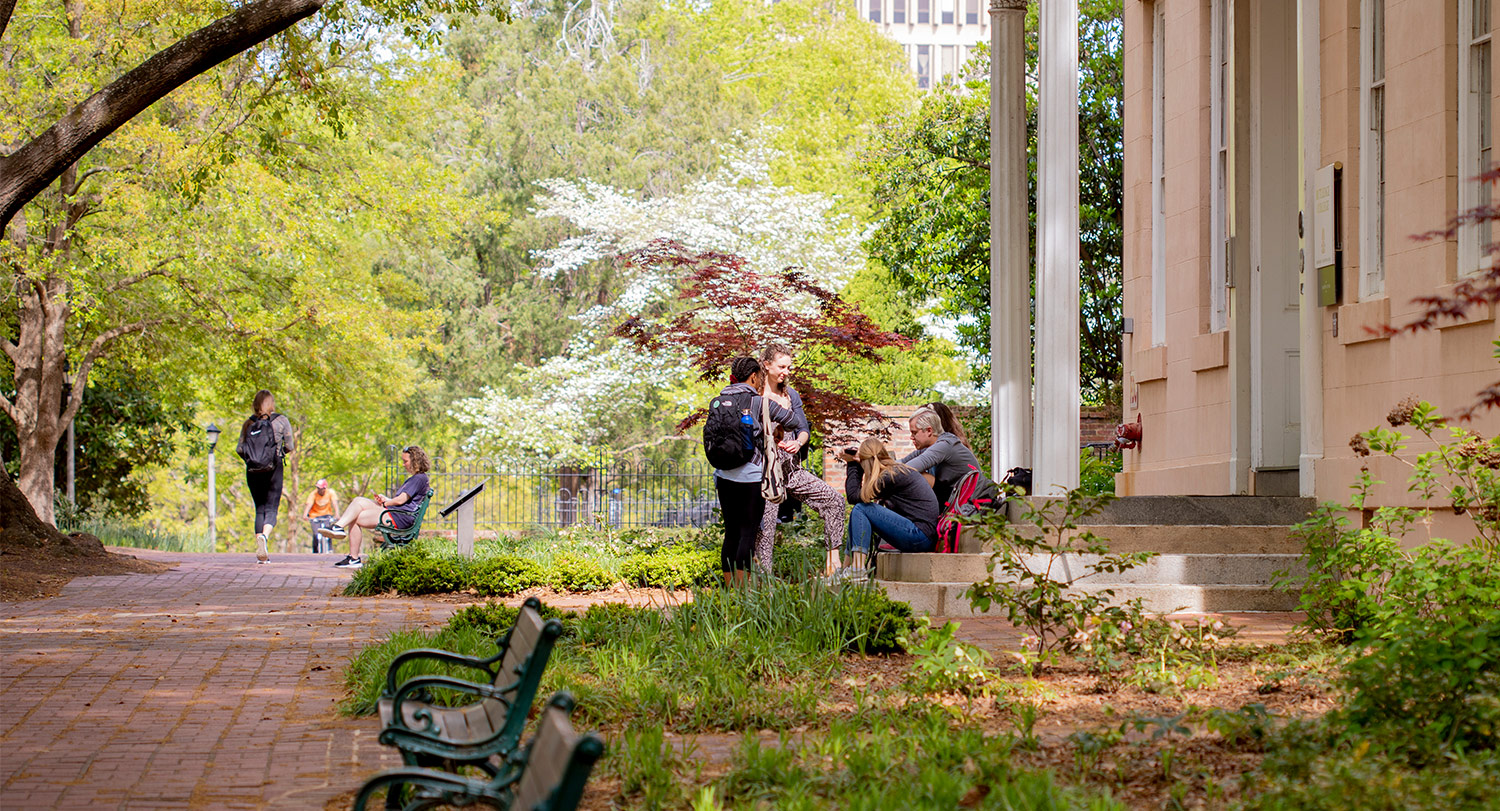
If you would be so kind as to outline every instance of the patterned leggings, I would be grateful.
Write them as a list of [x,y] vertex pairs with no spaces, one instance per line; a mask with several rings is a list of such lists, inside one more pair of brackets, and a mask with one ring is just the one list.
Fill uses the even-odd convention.
[[[844,543],[846,517],[845,499],[829,485],[812,473],[801,468],[796,468],[787,481],[787,490],[818,513],[824,521],[826,548],[830,550],[839,549]],[[774,537],[780,505],[767,501],[754,548],[754,559],[764,571],[771,572]]]

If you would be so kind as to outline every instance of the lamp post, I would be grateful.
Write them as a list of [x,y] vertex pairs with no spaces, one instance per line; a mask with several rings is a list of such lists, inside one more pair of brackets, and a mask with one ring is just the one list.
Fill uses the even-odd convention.
[[208,536],[210,551],[216,551],[216,507],[215,448],[221,431],[215,424],[211,423],[205,429],[208,445]]

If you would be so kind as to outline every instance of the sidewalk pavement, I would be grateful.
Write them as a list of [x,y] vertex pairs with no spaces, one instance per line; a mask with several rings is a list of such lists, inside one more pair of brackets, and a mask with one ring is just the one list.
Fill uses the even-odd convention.
[[141,558],[180,563],[167,574],[75,578],[56,598],[0,605],[0,689],[8,706],[0,727],[1,804],[7,809],[76,808],[320,808],[332,796],[351,790],[376,769],[399,766],[399,757],[376,741],[377,727],[370,719],[344,719],[337,714],[343,666],[358,648],[402,626],[440,626],[457,606],[413,599],[335,597],[351,574],[331,566],[341,555],[287,554],[259,566],[252,555],[178,554],[118,549]]

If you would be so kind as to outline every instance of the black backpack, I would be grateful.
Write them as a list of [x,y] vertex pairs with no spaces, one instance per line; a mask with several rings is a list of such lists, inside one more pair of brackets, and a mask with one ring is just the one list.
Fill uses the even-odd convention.
[[[754,459],[758,429],[751,414],[754,392],[744,391],[730,394],[722,393],[713,399],[709,405],[703,432],[704,454],[715,469],[726,470],[740,467]],[[748,426],[740,419],[744,415],[750,415],[751,422]]]
[[268,472],[274,469],[277,462],[281,455],[280,443],[276,439],[273,422],[277,415],[273,413],[263,418],[252,420],[237,447],[237,451],[246,464],[248,472],[255,473]]

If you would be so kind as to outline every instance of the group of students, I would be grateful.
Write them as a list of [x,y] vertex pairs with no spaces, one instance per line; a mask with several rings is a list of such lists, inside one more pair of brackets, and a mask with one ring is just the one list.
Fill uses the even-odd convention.
[[[727,583],[745,582],[753,566],[770,572],[775,529],[782,506],[766,498],[762,487],[771,466],[778,466],[788,494],[817,512],[823,520],[826,552],[825,575],[832,582],[869,577],[872,550],[886,552],[926,552],[935,549],[941,512],[964,476],[981,468],[953,412],[941,403],[928,403],[915,411],[907,424],[915,450],[897,461],[880,439],[873,437],[838,453],[846,466],[844,497],[820,478],[800,465],[810,438],[810,426],[799,394],[787,382],[793,361],[790,349],[772,344],[757,357],[736,357],[730,364],[729,385],[711,402],[705,430],[705,450],[715,468],[715,483],[725,529],[720,563]],[[743,462],[715,447],[724,425],[743,425],[749,460]],[[840,554],[846,543],[852,557],[843,567]],[[846,520],[845,504],[853,505]]]
[[[417,445],[409,445],[401,450],[401,463],[409,476],[393,496],[355,497],[332,523],[326,517],[338,514],[337,498],[328,487],[327,479],[320,480],[304,507],[303,518],[324,520],[313,522],[315,533],[326,539],[349,539],[348,554],[334,565],[341,568],[361,568],[362,530],[376,527],[383,519],[395,529],[408,529],[415,523],[417,512],[429,490],[428,473],[431,465],[427,454]],[[246,464],[247,484],[255,506],[254,525],[257,563],[269,563],[268,539],[275,527],[283,488],[284,459],[296,448],[290,419],[276,412],[273,394],[264,389],[257,392],[252,401],[252,413],[242,425],[237,451]]]

